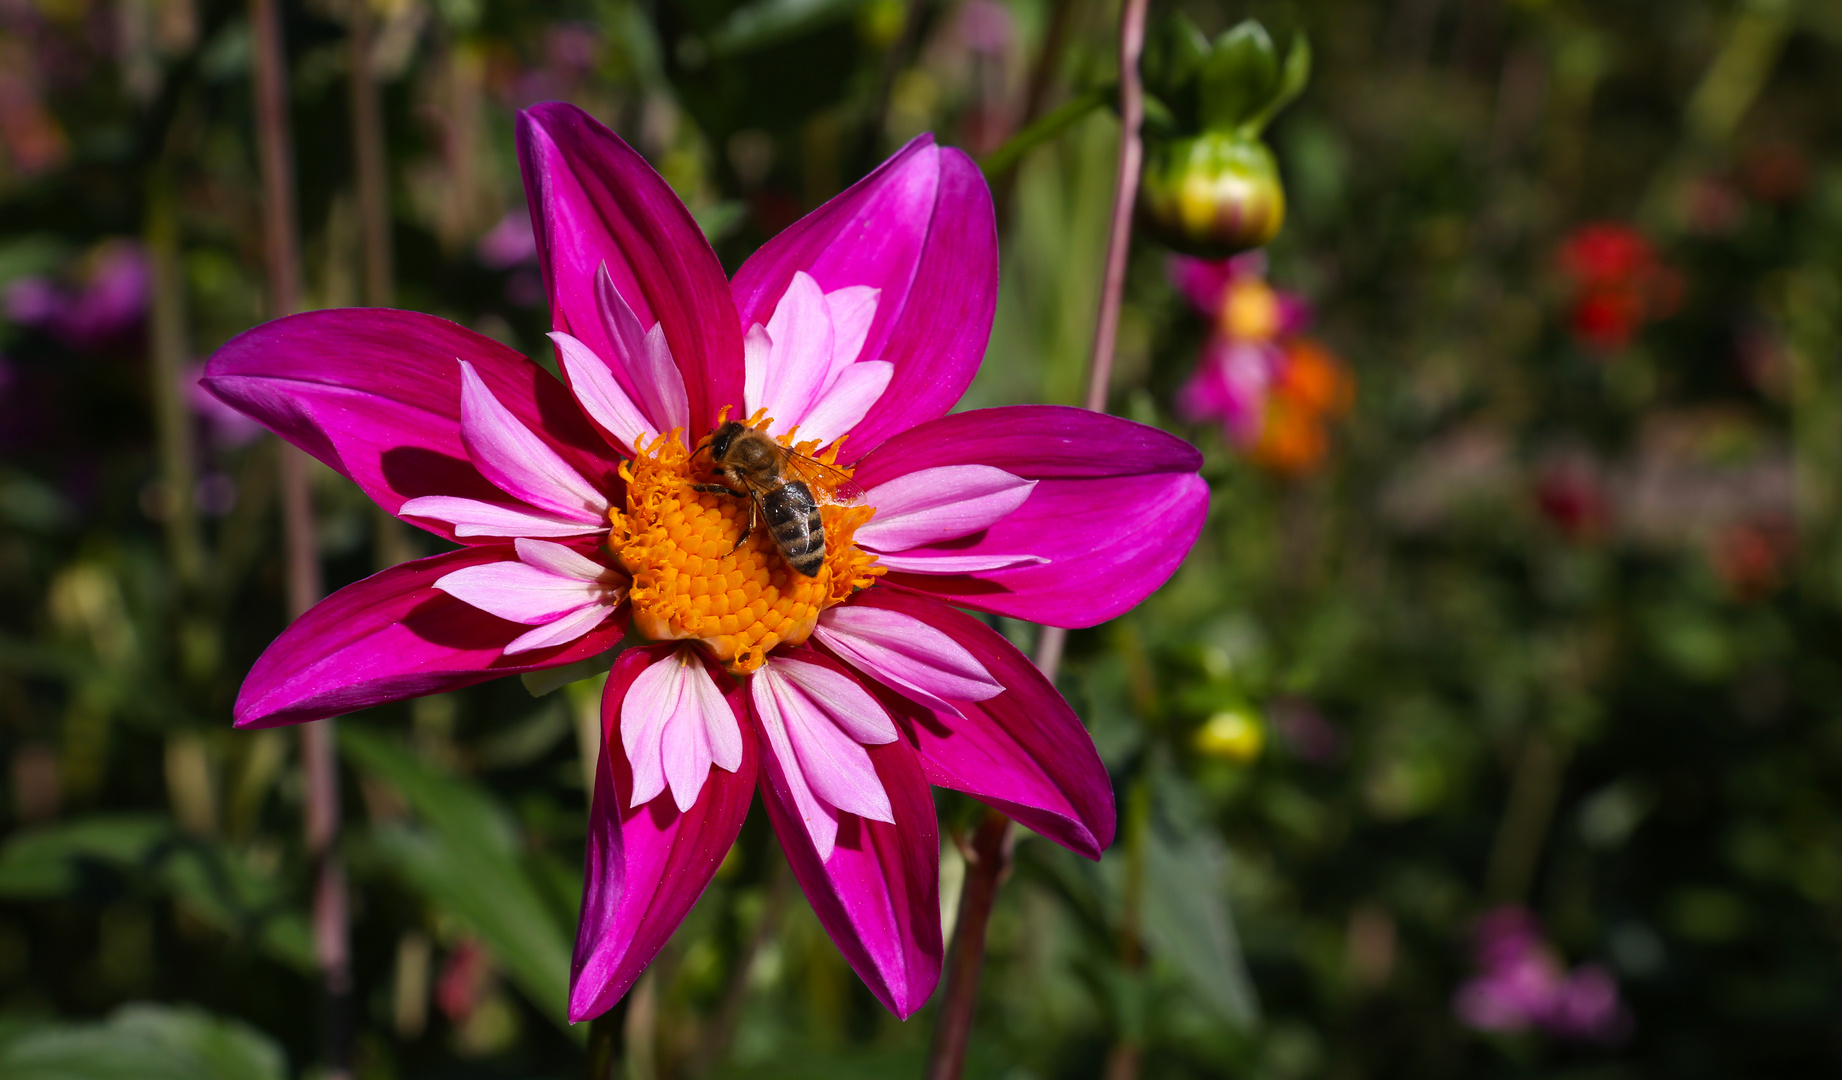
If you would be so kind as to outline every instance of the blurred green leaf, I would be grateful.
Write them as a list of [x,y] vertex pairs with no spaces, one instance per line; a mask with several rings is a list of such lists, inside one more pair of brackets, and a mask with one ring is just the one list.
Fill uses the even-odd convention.
[[1294,37],[1275,90],[1270,98],[1242,126],[1257,132],[1266,126],[1277,113],[1301,94],[1309,82],[1312,60],[1312,54],[1307,38],[1301,33]]
[[567,1003],[573,928],[562,924],[522,859],[512,820],[492,795],[477,785],[441,771],[384,735],[347,723],[340,730],[341,747],[356,766],[396,789],[419,817],[422,826],[391,823],[378,828],[375,837],[399,873],[427,899],[465,925],[488,946],[522,992],[557,1023],[567,1028]]
[[711,204],[693,212],[693,217],[707,240],[713,244],[720,242],[742,225],[747,217],[747,206],[743,201],[731,199]]
[[1147,87],[1160,96],[1175,100],[1187,90],[1199,75],[1211,52],[1211,45],[1200,29],[1182,11],[1174,12],[1160,25],[1147,44],[1141,67]]
[[1265,28],[1257,21],[1249,19],[1239,24],[1223,34],[1201,67],[1199,112],[1202,125],[1206,130],[1219,131],[1238,127],[1258,114],[1274,96],[1279,78],[1279,64],[1275,48]]
[[287,1075],[282,1050],[272,1040],[242,1022],[195,1009],[139,1004],[121,1007],[104,1023],[54,1026],[19,1036],[0,1048],[0,1075],[10,1080],[280,1080]]
[[708,43],[712,57],[731,57],[755,51],[850,17],[866,0],[759,0],[736,8],[711,36]]
[[1193,816],[1193,810],[1180,804],[1193,798],[1175,774],[1166,774],[1159,783],[1161,810],[1147,831],[1145,858],[1144,935],[1152,953],[1182,973],[1215,1011],[1236,1026],[1249,1026],[1258,1020],[1259,1008],[1227,902],[1226,885],[1230,867],[1228,851],[1215,830]]
[[68,246],[62,239],[52,234],[37,233],[15,238],[0,244],[0,288],[24,276],[48,273],[55,269],[65,256]]
[[64,896],[77,889],[84,863],[101,863],[121,870],[150,861],[159,846],[173,839],[173,824],[161,815],[127,814],[88,818],[13,835],[0,850],[0,897],[15,899],[40,899]]

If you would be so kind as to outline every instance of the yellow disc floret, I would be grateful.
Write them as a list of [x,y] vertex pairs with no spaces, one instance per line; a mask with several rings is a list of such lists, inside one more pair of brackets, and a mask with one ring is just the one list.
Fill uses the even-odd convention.
[[[875,513],[867,506],[821,505],[826,545],[825,563],[814,577],[793,570],[777,550],[766,522],[757,514],[753,530],[739,547],[736,542],[750,522],[751,500],[741,496],[696,490],[693,485],[714,483],[709,454],[692,454],[678,430],[636,448],[636,458],[620,467],[627,486],[625,507],[610,510],[610,548],[633,579],[629,594],[635,631],[650,640],[697,640],[734,674],[756,671],[778,644],[799,645],[810,636],[820,612],[872,583],[883,571],[872,555],[854,546],[853,533]],[[768,422],[758,414],[750,424],[764,429]],[[816,447],[810,443],[791,448],[808,454]],[[814,491],[822,503],[831,492]]]

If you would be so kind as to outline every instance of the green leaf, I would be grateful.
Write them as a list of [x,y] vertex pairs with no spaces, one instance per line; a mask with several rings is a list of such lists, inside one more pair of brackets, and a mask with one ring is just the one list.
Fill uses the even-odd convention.
[[1151,952],[1184,975],[1207,1003],[1227,1021],[1244,1028],[1258,1020],[1258,1005],[1225,896],[1229,867],[1228,851],[1212,827],[1181,805],[1188,788],[1174,773],[1159,778],[1160,810],[1146,833],[1143,931]]
[[1175,99],[1198,78],[1211,52],[1210,43],[1200,29],[1182,12],[1175,12],[1161,24],[1148,43],[1141,65],[1141,70],[1146,86],[1161,97]]
[[392,823],[376,830],[376,840],[396,871],[425,898],[464,925],[490,948],[521,992],[565,1029],[573,928],[562,924],[520,856],[517,834],[508,815],[493,796],[479,786],[439,770],[390,739],[347,722],[340,729],[341,747],[356,766],[399,791],[420,820],[420,826]]
[[1279,62],[1271,38],[1260,23],[1250,19],[1239,24],[1219,37],[1214,49],[1204,63],[1200,75],[1200,119],[1205,130],[1225,130],[1237,127],[1254,117],[1274,97],[1279,81]]
[[1302,33],[1294,38],[1275,92],[1265,105],[1242,125],[1249,135],[1259,133],[1279,111],[1298,97],[1308,84],[1312,62],[1312,55],[1308,40]]
[[713,244],[720,242],[742,225],[747,218],[747,205],[741,201],[732,199],[714,203],[693,212],[693,217],[706,239]]
[[104,1023],[51,1026],[13,1039],[0,1049],[0,1075],[10,1080],[282,1080],[286,1075],[284,1053],[274,1041],[245,1023],[194,1009],[140,1004],[122,1007]]
[[84,864],[99,864],[125,870],[150,861],[159,846],[173,839],[174,831],[170,821],[159,815],[136,814],[92,817],[14,835],[0,849],[0,897],[11,899],[39,899],[65,896],[77,889]]
[[303,973],[311,973],[317,965],[305,912],[292,906],[298,897],[278,875],[255,871],[241,852],[193,837],[184,837],[172,848],[159,867],[158,881],[197,918],[235,938],[252,942],[268,956]]
[[735,9],[709,39],[710,53],[716,57],[735,56],[751,52],[785,41],[850,17],[866,0],[757,0]]

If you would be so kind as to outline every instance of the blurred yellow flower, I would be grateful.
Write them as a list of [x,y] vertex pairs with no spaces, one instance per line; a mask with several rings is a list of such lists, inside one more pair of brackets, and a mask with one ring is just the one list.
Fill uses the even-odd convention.
[[1264,745],[1265,733],[1260,720],[1251,709],[1237,707],[1217,712],[1198,729],[1194,737],[1194,745],[1201,754],[1247,765],[1259,757]]

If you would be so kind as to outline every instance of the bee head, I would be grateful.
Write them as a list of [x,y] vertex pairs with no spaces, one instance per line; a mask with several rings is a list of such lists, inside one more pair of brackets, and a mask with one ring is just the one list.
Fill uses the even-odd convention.
[[731,421],[720,426],[713,435],[709,447],[713,460],[719,462],[725,458],[736,436],[746,428],[743,424]]

